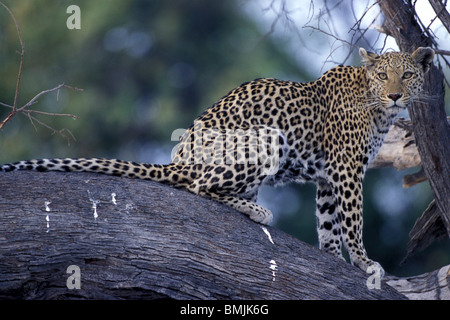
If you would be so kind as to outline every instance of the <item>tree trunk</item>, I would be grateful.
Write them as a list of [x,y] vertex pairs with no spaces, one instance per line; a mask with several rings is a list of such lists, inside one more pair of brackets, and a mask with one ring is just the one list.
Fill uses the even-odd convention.
[[[423,98],[419,99],[408,109],[412,122],[417,145],[425,173],[428,178],[436,200],[436,204],[439,209],[442,220],[450,238],[450,147],[450,127],[447,121],[444,104],[444,78],[442,70],[433,65],[431,69],[425,76]],[[395,38],[401,51],[412,52],[419,46],[432,46],[433,41],[420,27],[415,18],[414,8],[401,0],[380,0],[378,3],[385,17],[383,29],[387,34]],[[448,16],[448,12],[444,15],[442,11],[439,16]]]
[[76,298],[99,299],[136,298],[215,299],[400,299],[404,297],[382,281],[380,289],[369,289],[367,285],[369,275],[356,268],[269,226],[264,227],[228,207],[186,192],[152,182],[85,173],[61,173],[13,172],[0,175],[0,298],[47,299]]
[[[391,127],[377,156],[370,165],[370,168],[391,167],[401,170],[423,165],[418,151],[411,121],[400,118],[396,120],[395,124]],[[417,252],[424,249],[435,241],[448,237],[447,229],[445,224],[442,219],[443,215],[440,210],[436,205],[436,201],[434,199],[419,219],[418,218],[414,226],[410,232],[410,240],[408,246],[408,251],[406,256],[404,262]],[[414,174],[406,175],[403,179],[403,186],[407,188],[424,181],[428,179],[423,169]],[[446,118],[449,123],[450,118]]]

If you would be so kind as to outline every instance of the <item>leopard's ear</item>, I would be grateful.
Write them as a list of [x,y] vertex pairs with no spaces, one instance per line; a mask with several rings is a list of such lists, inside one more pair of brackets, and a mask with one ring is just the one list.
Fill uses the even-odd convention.
[[362,59],[363,64],[369,67],[374,66],[377,62],[379,59],[379,55],[376,54],[371,52],[367,52],[364,48],[360,48],[359,51],[359,53]]
[[435,54],[434,50],[428,47],[418,47],[411,55],[411,57],[415,63],[422,67],[424,73],[428,71],[433,60]]

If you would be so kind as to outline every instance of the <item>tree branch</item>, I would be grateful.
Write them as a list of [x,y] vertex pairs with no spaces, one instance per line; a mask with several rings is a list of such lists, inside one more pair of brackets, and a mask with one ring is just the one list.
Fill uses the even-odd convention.
[[[413,103],[408,109],[413,124],[413,128],[419,153],[423,164],[424,171],[428,178],[444,223],[450,237],[450,182],[449,176],[450,168],[450,127],[447,121],[444,103],[444,78],[442,70],[433,65],[431,69],[425,76],[423,98]],[[413,14],[402,0],[379,0],[379,5],[386,19],[384,27],[396,40],[401,51],[411,52],[420,46],[429,46],[433,45],[433,40],[424,35]]]
[[[82,91],[82,89],[69,86],[63,83],[51,89],[45,90],[36,95],[26,104],[19,108],[18,107],[18,98],[23,68],[25,49],[18,23],[13,13],[4,3],[0,1],[0,5],[6,9],[13,20],[16,28],[21,48],[20,55],[19,71],[18,72],[13,104],[13,106],[0,102],[0,106],[8,107],[12,110],[7,115],[0,123],[0,131],[4,127],[7,122],[18,113],[26,114],[28,117],[32,125],[36,128],[33,121],[37,122],[41,125],[46,127],[53,131],[53,133],[59,133],[62,137],[67,138],[69,144],[71,136],[73,138],[72,133],[66,129],[57,130],[30,115],[32,113],[53,116],[71,117],[73,119],[78,119],[77,116],[70,114],[48,113],[42,111],[30,110],[29,107],[36,103],[38,98],[44,95],[56,91],[59,93],[60,88],[66,88],[78,91]],[[65,131],[69,132],[70,137],[63,133]]]
[[[379,289],[368,289],[367,284],[368,274],[345,262],[306,244],[270,226],[264,227],[228,207],[186,192],[152,182],[85,173],[43,173],[21,171],[1,174],[0,187],[0,298],[47,299],[76,298],[97,299],[114,298],[237,299],[400,299],[404,298],[383,281]],[[69,266],[79,266],[80,289],[69,289],[67,285],[71,273],[66,273]]]
[[414,135],[408,127],[411,126],[411,122],[404,119],[397,119],[395,123],[391,128],[386,136],[383,144],[374,160],[370,163],[369,168],[395,167],[398,170],[402,170],[419,166],[421,165],[420,157],[417,148]]
[[398,279],[399,278],[387,278],[387,284],[403,294],[411,300],[450,300],[450,264],[435,271],[418,276]]
[[440,20],[449,33],[450,33],[450,14],[449,14],[441,0],[429,0],[429,2],[435,12],[437,16]]
[[402,262],[402,264],[406,262],[412,255],[419,251],[424,249],[437,240],[441,240],[447,237],[446,229],[441,217],[441,213],[437,207],[434,199],[423,213],[420,218],[418,218],[415,224],[411,230],[409,234],[410,240],[408,244],[407,253],[405,257]]
[[[0,0],[0,5],[1,5],[6,9],[13,20],[15,25],[19,40],[21,48],[20,55],[20,61],[18,74],[16,84],[12,113],[16,112],[18,96],[19,91],[22,72],[23,66],[23,62],[25,53],[25,49],[21,34],[20,28],[16,19],[14,15],[10,9],[2,2]],[[0,130],[3,126],[4,122],[0,123]],[[8,115],[9,118],[13,116]],[[4,121],[5,122],[8,120]]]

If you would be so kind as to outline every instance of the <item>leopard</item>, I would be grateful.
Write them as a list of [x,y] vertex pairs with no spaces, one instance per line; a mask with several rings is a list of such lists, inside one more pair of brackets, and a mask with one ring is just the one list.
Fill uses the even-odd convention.
[[20,170],[78,172],[90,172],[155,181],[188,191],[226,205],[246,215],[252,220],[263,225],[272,223],[272,212],[257,203],[258,189],[264,184],[276,186],[292,182],[313,182],[316,186],[316,202],[315,211],[320,249],[345,261],[342,251],[346,250],[353,265],[367,272],[376,268],[384,275],[384,270],[379,263],[369,258],[363,243],[362,192],[363,178],[370,162],[374,159],[397,115],[409,106],[414,98],[421,94],[425,76],[433,62],[434,50],[428,47],[419,47],[413,53],[389,51],[378,55],[360,48],[361,66],[339,65],[330,69],[316,80],[308,82],[285,81],[272,78],[259,78],[245,83],[232,90],[197,117],[180,138],[173,154],[171,162],[167,164],[152,164],[101,158],[67,158],[26,160],[0,166],[0,171],[5,172]]

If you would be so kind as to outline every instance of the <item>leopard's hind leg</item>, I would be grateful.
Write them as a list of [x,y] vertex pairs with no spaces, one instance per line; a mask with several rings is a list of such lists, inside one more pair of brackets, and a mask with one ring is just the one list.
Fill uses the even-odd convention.
[[[258,175],[259,171],[253,166],[243,165],[213,165],[203,166],[201,171],[196,173],[196,178],[191,182],[187,188],[191,192],[206,197],[227,205],[246,215],[251,219],[262,224],[269,224],[272,220],[272,212],[255,203],[259,187],[263,183],[264,176]],[[242,177],[239,176],[239,172],[242,172]]]
[[188,159],[201,160],[196,164],[191,165],[191,177],[194,177],[187,188],[189,191],[225,204],[248,216],[254,221],[264,224],[270,223],[272,219],[272,213],[267,209],[255,203],[259,187],[268,177],[276,174],[285,161],[287,150],[286,138],[281,130],[261,125],[243,129],[223,130],[207,128],[202,131],[202,138],[198,141],[194,139],[193,144],[184,143],[177,153],[184,156],[175,157],[175,161],[179,161],[184,157]]
[[344,259],[342,255],[342,250],[341,243],[342,245],[341,223],[338,216],[335,200],[331,187],[326,182],[321,182],[317,184],[316,201],[316,212],[317,226],[320,248],[321,249],[334,255],[339,258]]
[[272,220],[273,216],[271,211],[263,207],[252,201],[238,196],[230,195],[225,195],[206,191],[202,191],[198,194],[210,198],[216,201],[227,205],[246,215],[251,219],[256,222],[263,224],[269,224]]

